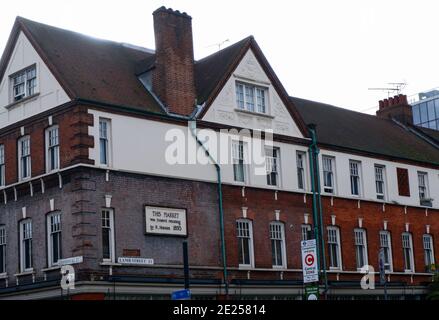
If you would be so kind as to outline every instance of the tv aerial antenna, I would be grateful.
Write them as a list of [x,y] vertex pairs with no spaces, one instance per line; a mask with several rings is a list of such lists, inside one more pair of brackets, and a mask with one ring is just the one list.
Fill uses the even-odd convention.
[[222,46],[226,43],[231,41],[229,39],[225,39],[227,40],[222,41],[218,43],[217,43],[207,46],[207,48],[214,47],[214,46],[218,48],[218,51],[220,51]]
[[388,97],[391,97],[391,95],[399,94],[404,90],[407,85],[407,83],[405,82],[392,82],[390,83],[386,83],[390,86],[386,87],[384,87],[368,88],[368,90],[378,91],[387,92]]

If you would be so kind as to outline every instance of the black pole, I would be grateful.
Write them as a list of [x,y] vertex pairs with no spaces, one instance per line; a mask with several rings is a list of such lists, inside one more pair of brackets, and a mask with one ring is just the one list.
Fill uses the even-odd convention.
[[385,298],[386,302],[388,300],[387,285],[387,278],[384,283],[384,290]]
[[188,252],[188,245],[187,241],[183,241],[183,251],[184,269],[184,281],[185,289],[188,290],[189,290],[190,286],[189,275],[189,271]]

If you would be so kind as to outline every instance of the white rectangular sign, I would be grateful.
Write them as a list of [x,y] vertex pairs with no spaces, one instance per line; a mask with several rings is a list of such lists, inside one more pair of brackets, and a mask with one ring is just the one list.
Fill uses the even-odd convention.
[[67,265],[78,264],[83,262],[83,256],[77,256],[79,257],[74,257],[62,259],[58,260],[58,265],[63,266],[63,265]]
[[118,258],[118,262],[119,264],[134,265],[152,265],[154,264],[154,260],[153,259],[149,259],[136,257],[120,257]]
[[145,211],[146,233],[151,234],[166,235],[183,236],[187,236],[186,213],[185,209],[168,208],[158,207],[154,207],[146,206]]
[[319,282],[318,270],[317,255],[317,250],[316,241],[315,239],[301,242],[302,255],[303,279],[304,283]]

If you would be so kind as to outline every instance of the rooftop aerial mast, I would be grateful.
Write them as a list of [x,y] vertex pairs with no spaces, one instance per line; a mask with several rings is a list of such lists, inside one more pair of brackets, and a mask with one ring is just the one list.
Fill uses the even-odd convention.
[[368,90],[376,90],[380,91],[387,92],[388,98],[392,96],[393,95],[397,95],[401,93],[405,88],[407,85],[407,83],[405,82],[390,82],[392,83],[388,83],[389,87],[386,87],[368,88]]

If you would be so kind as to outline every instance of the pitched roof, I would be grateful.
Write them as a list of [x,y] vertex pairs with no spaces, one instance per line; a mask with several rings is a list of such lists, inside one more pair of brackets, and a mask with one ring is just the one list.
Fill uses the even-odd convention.
[[254,38],[250,36],[242,40],[200,60],[195,63],[195,79],[197,94],[197,99],[199,104],[203,104],[212,94],[215,88],[229,71],[242,53],[248,49],[250,41]]
[[323,145],[332,146],[403,159],[439,165],[439,152],[435,147],[389,119],[382,119],[375,116],[349,110],[318,102],[303,99],[295,97],[289,97],[300,113],[307,124],[315,124],[318,142]]
[[430,139],[432,139],[435,143],[439,144],[439,131],[431,129],[418,126],[414,126],[415,129],[421,132],[422,132],[422,134],[426,136]]
[[[156,99],[154,95],[149,92],[138,79],[138,75],[154,68],[155,58],[154,51],[121,43],[93,38],[85,35],[36,22],[18,16],[0,64],[0,77],[2,77],[16,40],[18,33],[22,30],[71,99],[79,98],[104,103],[129,107],[157,113],[166,113]],[[288,100],[288,95],[252,36],[250,36],[220,51],[195,62],[195,80],[198,104],[203,104],[208,101],[212,102],[248,49],[251,48],[282,98],[289,111],[305,136],[307,131],[301,117]],[[200,116],[210,107],[209,103]]]
[[202,118],[207,111],[230,77],[247,52],[251,49],[258,62],[264,71],[283,102],[287,110],[304,136],[308,136],[308,131],[304,122],[300,115],[290,100],[288,94],[263,53],[253,36],[250,36],[237,43],[201,60],[195,64],[196,78],[196,83],[198,94],[198,103],[205,105],[198,116]]
[[[150,92],[143,87],[137,75],[154,67],[155,56],[153,51],[116,42],[97,39],[74,32],[42,24],[18,17],[15,24],[4,53],[0,62],[0,76],[2,78],[20,30],[22,30],[70,97],[135,108],[141,110],[164,114],[165,112]],[[391,121],[313,101],[290,97],[284,101],[292,116],[303,128],[304,124],[316,123],[318,139],[321,144],[353,150],[439,165],[438,151],[430,144]],[[195,78],[198,102],[202,104],[213,98],[219,91],[247,50],[252,49],[272,81],[283,96],[288,97],[285,90],[264,56],[253,37],[248,37],[222,50],[195,62]],[[439,143],[439,132],[417,127],[425,135]]]
[[152,54],[146,50],[111,41],[97,39],[74,32],[46,25],[18,17],[16,22],[32,44],[71,98],[79,98],[125,106],[158,113],[165,113],[153,96],[143,87],[136,75],[136,69],[139,62],[150,59]]

